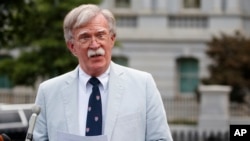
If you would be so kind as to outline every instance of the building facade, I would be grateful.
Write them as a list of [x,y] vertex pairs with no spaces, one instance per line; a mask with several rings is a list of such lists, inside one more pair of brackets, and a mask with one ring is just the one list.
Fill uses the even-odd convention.
[[[250,37],[250,8],[250,0],[103,0],[101,6],[110,10],[114,13],[117,20],[117,38],[119,46],[114,48],[113,53],[114,59],[130,67],[149,72],[152,74],[163,97],[171,98],[180,97],[193,97],[195,90],[200,83],[200,79],[209,75],[207,68],[208,64],[211,62],[205,53],[207,48],[206,43],[211,40],[212,36],[219,36],[221,33],[234,34],[237,30]],[[5,89],[10,87],[10,81],[4,76],[0,76],[0,90]],[[4,51],[0,49],[0,53]],[[5,56],[0,56],[0,59]]]
[[109,9],[114,13],[117,21],[117,38],[121,47],[118,47],[113,50],[113,55],[117,58],[121,57],[121,60],[126,61],[126,64],[130,67],[146,71],[151,73],[155,79],[158,87],[163,97],[173,98],[178,97],[193,97],[196,89],[200,83],[200,79],[209,75],[207,67],[211,60],[206,56],[205,52],[207,48],[206,42],[210,41],[213,36],[219,36],[223,33],[230,34],[234,34],[237,30],[248,36],[250,35],[250,8],[250,0],[103,0],[102,7]]

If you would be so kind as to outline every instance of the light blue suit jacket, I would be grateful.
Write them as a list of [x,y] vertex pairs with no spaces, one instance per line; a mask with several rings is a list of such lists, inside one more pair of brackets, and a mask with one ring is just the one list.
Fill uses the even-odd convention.
[[[108,90],[109,89],[106,119],[104,129],[104,134],[108,136],[108,141],[172,141],[171,134],[167,122],[166,115],[160,94],[152,77],[149,73],[143,72],[118,65],[112,62],[111,67]],[[57,141],[57,131],[79,135],[78,114],[78,70],[78,66],[75,70],[44,82],[39,87],[37,97],[35,103],[41,107],[41,111],[37,119],[34,131],[34,141]]]

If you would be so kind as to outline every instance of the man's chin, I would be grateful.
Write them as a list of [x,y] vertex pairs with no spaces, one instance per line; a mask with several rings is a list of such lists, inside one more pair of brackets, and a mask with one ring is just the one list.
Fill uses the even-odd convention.
[[97,59],[93,60],[92,59],[90,66],[91,70],[94,71],[98,71],[106,68],[106,62],[104,60],[100,60]]

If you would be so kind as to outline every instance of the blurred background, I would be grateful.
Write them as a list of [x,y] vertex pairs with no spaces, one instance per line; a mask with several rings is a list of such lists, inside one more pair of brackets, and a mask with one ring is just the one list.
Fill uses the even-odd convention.
[[83,3],[95,3],[114,12],[117,22],[117,41],[113,53],[112,60],[122,65],[127,66],[149,72],[153,75],[163,99],[171,131],[175,141],[229,141],[229,124],[250,124],[250,96],[249,92],[250,84],[250,4],[250,0],[70,0],[1,0],[0,6],[0,133],[7,134],[16,140],[24,140],[28,124],[28,120],[31,114],[31,108],[36,96],[36,92],[40,82],[66,72],[75,68],[78,62],[67,50],[63,36],[62,23],[65,15],[71,9]]

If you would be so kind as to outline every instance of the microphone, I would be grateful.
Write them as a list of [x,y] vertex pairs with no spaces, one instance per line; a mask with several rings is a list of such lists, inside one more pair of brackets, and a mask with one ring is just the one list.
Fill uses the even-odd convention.
[[29,121],[29,125],[25,141],[32,141],[33,137],[33,133],[37,117],[39,115],[40,111],[40,107],[36,105],[34,106],[33,106],[32,110],[32,114]]
[[9,137],[5,134],[1,134],[0,137],[0,141],[11,141],[10,137]]

